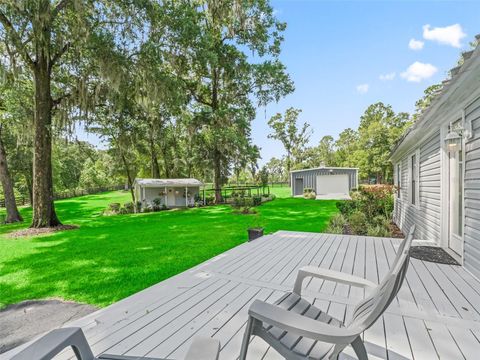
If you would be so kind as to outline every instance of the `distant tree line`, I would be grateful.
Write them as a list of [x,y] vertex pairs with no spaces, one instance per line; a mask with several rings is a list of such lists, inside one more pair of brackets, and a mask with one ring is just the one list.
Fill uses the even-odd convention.
[[336,139],[329,135],[322,137],[317,145],[309,146],[310,137],[312,133],[310,125],[306,123],[300,124],[298,118],[302,110],[291,108],[287,109],[285,114],[277,114],[270,119],[269,124],[271,128],[270,137],[281,142],[285,151],[285,156],[280,159],[274,157],[267,162],[262,170],[267,172],[271,181],[288,181],[290,169],[302,169],[322,166],[333,167],[359,167],[359,175],[362,180],[378,183],[393,183],[393,166],[389,160],[392,149],[409,127],[417,120],[420,113],[428,106],[436,92],[440,89],[442,85],[432,85],[426,89],[422,98],[416,102],[416,108],[413,115],[403,112],[396,113],[391,106],[380,102],[370,105],[361,117],[358,129],[348,128],[342,131]]

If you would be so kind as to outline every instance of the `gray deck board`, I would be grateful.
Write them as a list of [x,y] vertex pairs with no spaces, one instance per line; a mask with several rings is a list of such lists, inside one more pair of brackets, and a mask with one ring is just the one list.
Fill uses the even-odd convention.
[[[82,326],[95,354],[104,352],[181,359],[185,354],[193,338],[199,335],[213,337],[221,341],[221,359],[237,359],[250,304],[255,298],[273,302],[292,288],[298,268],[310,264],[341,271],[379,282],[389,269],[400,240],[367,237],[282,231],[241,245],[187,271],[155,285],[69,325]],[[407,360],[412,359],[476,359],[480,353],[480,281],[462,267],[435,264],[412,259],[406,280],[396,299],[384,315],[363,336],[371,359]],[[305,295],[319,308],[340,319],[348,318],[356,302],[365,296],[364,290],[317,279],[310,279],[304,283]],[[278,360],[282,358],[260,338],[252,338],[248,358],[253,359]],[[57,358],[63,360],[72,359],[72,353],[66,350]],[[354,359],[353,352],[348,348],[340,359]],[[11,352],[0,356],[1,360],[10,358]]]

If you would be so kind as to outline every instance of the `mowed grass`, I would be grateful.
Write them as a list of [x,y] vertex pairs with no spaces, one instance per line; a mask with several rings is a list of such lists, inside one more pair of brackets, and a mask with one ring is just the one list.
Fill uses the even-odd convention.
[[325,229],[331,216],[337,212],[334,201],[318,201],[289,198],[289,189],[277,188],[278,198],[257,208],[258,215],[236,215],[229,206],[219,206],[141,214],[105,216],[100,214],[110,202],[128,202],[131,196],[126,192],[112,192],[57,201],[56,206],[60,219],[66,224],[77,224],[79,229],[28,238],[10,238],[5,235],[16,229],[27,227],[31,219],[31,211],[28,207],[21,210],[26,222],[20,225],[0,225],[0,307],[28,299],[59,298],[101,306],[105,306],[190,268],[247,240],[247,227],[254,225],[264,225],[266,233],[285,230],[320,232]]

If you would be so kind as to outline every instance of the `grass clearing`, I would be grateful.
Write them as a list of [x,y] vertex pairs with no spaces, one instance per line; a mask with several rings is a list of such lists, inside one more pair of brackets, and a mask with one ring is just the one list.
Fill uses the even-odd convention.
[[50,298],[54,297],[101,306],[105,306],[192,267],[247,240],[247,228],[258,223],[264,226],[266,233],[284,230],[321,232],[325,229],[331,216],[337,212],[335,201],[317,201],[286,197],[290,188],[275,188],[271,191],[278,194],[278,198],[257,208],[259,215],[244,215],[234,214],[230,206],[220,206],[129,215],[104,216],[100,213],[111,202],[129,202],[130,194],[126,192],[112,192],[57,201],[56,205],[60,219],[66,224],[80,225],[79,229],[60,232],[29,238],[9,238],[5,236],[8,232],[27,227],[31,219],[31,208],[23,208],[21,212],[25,219],[24,224],[6,225],[0,227],[0,307],[28,299]]

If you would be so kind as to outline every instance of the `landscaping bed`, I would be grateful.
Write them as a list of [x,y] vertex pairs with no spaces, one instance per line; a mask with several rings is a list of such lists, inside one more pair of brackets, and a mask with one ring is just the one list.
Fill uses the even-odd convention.
[[336,205],[340,212],[331,218],[327,231],[331,233],[358,235],[376,236],[381,237],[396,237],[403,238],[404,236],[400,229],[393,223],[392,216],[394,205],[394,200],[393,195],[394,191],[394,187],[390,185],[365,185],[356,190],[351,192],[351,196],[352,200],[339,201]]

